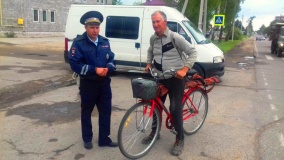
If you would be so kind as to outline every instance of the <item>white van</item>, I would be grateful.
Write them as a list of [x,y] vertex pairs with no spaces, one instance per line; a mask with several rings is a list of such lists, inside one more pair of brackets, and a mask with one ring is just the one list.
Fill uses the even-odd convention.
[[151,15],[154,11],[159,10],[163,11],[167,15],[168,25],[169,29],[179,33],[185,37],[191,44],[193,44],[198,52],[197,60],[193,68],[197,70],[201,76],[208,77],[215,75],[224,76],[224,53],[217,47],[208,41],[195,25],[192,23],[183,15],[177,10],[173,8],[165,6],[134,6],[112,5],[71,5],[67,19],[65,34],[65,46],[64,57],[66,62],[68,63],[68,52],[72,44],[73,40],[77,35],[81,35],[85,30],[80,21],[81,16],[86,12],[93,10],[101,12],[104,16],[104,20],[100,27],[100,35],[108,38],[110,42],[111,48],[115,54],[115,58],[118,69],[122,68],[123,69],[127,68],[131,70],[135,69],[144,70],[146,65],[147,51],[150,45],[150,37],[154,32],[151,19]]

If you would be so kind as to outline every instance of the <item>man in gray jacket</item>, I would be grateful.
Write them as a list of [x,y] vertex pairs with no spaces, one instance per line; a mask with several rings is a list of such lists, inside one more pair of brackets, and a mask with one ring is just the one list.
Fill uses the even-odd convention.
[[[159,82],[163,84],[168,88],[170,101],[170,112],[174,122],[174,128],[177,133],[175,142],[171,151],[171,154],[177,156],[181,154],[184,146],[183,122],[182,109],[182,99],[184,91],[185,82],[184,78],[188,70],[192,68],[197,56],[197,53],[194,47],[182,36],[177,33],[171,31],[167,26],[167,18],[164,12],[160,11],[156,11],[151,15],[152,20],[152,24],[155,31],[154,35],[151,36],[150,41],[150,46],[148,50],[147,61],[147,65],[145,69],[146,72],[149,72],[149,68],[154,67],[157,72],[162,72],[171,69],[175,69],[176,73],[175,77],[167,77]],[[154,130],[150,135],[144,138],[142,142],[146,144],[150,142],[154,138]],[[165,101],[167,94],[160,98],[164,103]],[[154,129],[156,125],[152,125],[152,129]],[[156,117],[154,114],[154,118]]]

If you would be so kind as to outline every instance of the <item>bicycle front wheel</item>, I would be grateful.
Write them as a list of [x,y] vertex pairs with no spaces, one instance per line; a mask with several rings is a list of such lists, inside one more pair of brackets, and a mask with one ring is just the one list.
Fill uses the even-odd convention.
[[185,134],[187,135],[191,135],[197,132],[202,126],[206,118],[208,110],[208,99],[207,95],[204,91],[200,89],[196,89],[189,93],[189,98],[186,99],[183,104],[183,129]]
[[[147,154],[151,149],[155,142],[159,133],[160,124],[161,120],[160,119],[160,115],[159,111],[157,107],[154,108],[154,110],[153,114],[155,114],[157,118],[153,118],[153,115],[150,115],[151,105],[151,103],[147,102],[140,102],[131,107],[126,113],[123,118],[120,124],[118,132],[118,140],[119,148],[122,154],[126,157],[131,159],[135,159],[140,158]],[[155,133],[154,138],[147,144],[143,144],[142,142],[143,138],[149,136],[152,131],[152,128]]]

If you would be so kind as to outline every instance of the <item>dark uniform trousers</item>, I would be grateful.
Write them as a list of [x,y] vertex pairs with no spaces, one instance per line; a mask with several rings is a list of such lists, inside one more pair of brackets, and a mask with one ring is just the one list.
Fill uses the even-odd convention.
[[[184,138],[183,127],[183,116],[182,111],[183,109],[182,100],[184,92],[185,84],[185,79],[179,79],[175,77],[172,77],[174,78],[160,80],[159,83],[160,83],[164,84],[167,89],[168,87],[168,92],[170,101],[170,105],[169,109],[174,122],[173,127],[174,125],[175,130],[177,133],[176,138],[180,140],[183,140]],[[160,97],[162,102],[164,103],[166,99],[167,94],[163,95],[165,96]],[[157,126],[157,125],[153,123],[152,126],[152,130],[155,130]],[[154,113],[153,118],[153,122],[156,122],[156,116]]]
[[111,102],[112,96],[110,84],[111,80],[108,76],[102,80],[98,81],[97,81],[82,79],[80,80],[80,84],[81,106],[81,119],[82,133],[82,137],[84,142],[88,142],[92,141],[93,134],[92,130],[92,126],[91,115],[93,110],[96,104],[99,114],[98,122],[99,124],[99,136],[98,141],[99,145],[106,145],[113,141],[108,137],[110,135],[110,131],[111,109]]

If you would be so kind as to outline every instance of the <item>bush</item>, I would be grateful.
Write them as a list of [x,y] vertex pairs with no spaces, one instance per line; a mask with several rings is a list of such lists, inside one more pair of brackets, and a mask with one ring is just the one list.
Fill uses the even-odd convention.
[[[241,30],[237,27],[235,27],[234,30],[234,40],[242,40],[242,34]],[[232,35],[230,33],[229,37],[230,41],[232,39]]]
[[9,38],[14,38],[15,37],[15,33],[13,32],[8,32],[4,33],[5,36]]

